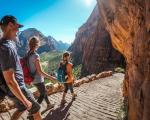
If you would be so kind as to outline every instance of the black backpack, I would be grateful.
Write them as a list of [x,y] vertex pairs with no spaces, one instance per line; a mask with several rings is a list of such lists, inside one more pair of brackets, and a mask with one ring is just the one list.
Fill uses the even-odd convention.
[[0,70],[0,101],[2,101],[8,93],[9,88],[8,87],[5,80],[1,69]]
[[[0,102],[3,100],[8,93],[9,88],[8,87],[5,80],[1,69],[1,64],[0,67]],[[0,45],[3,43],[1,42],[0,42]],[[2,41],[1,39],[0,41]],[[0,47],[1,47],[1,46],[0,46]]]

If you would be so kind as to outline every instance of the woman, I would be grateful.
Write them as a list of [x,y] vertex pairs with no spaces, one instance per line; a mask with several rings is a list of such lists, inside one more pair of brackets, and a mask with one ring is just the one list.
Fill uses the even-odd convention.
[[39,48],[40,42],[39,38],[35,37],[32,37],[29,41],[29,50],[28,54],[30,55],[29,60],[29,64],[31,73],[35,73],[34,76],[33,84],[36,86],[40,94],[40,95],[37,101],[40,105],[44,99],[45,100],[47,104],[47,109],[49,109],[53,107],[55,106],[51,104],[48,98],[48,97],[45,86],[44,81],[44,77],[49,79],[52,80],[56,80],[56,78],[52,76],[49,75],[43,71],[40,63],[40,58],[37,52],[35,51]]
[[64,84],[64,90],[61,102],[61,104],[65,104],[66,102],[65,98],[68,90],[69,89],[72,95],[72,100],[74,100],[77,95],[74,93],[73,87],[74,79],[72,71],[73,69],[73,65],[70,61],[69,63],[70,59],[70,54],[67,52],[66,51],[63,55],[63,59],[60,64],[61,65],[65,65],[66,67],[66,82]]

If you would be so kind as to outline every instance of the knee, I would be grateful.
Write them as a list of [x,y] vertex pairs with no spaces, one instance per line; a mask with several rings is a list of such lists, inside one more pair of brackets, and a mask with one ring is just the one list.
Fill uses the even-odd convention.
[[45,91],[44,93],[43,91],[41,94],[40,92],[40,97],[45,97],[46,95]]

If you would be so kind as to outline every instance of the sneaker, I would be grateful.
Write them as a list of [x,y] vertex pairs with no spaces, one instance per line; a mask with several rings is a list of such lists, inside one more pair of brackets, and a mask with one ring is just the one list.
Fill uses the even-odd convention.
[[63,105],[68,102],[65,100],[61,100],[61,105]]
[[47,104],[47,109],[51,109],[54,108],[55,104]]
[[75,92],[72,96],[72,100],[76,100],[74,99],[78,96],[77,95]]

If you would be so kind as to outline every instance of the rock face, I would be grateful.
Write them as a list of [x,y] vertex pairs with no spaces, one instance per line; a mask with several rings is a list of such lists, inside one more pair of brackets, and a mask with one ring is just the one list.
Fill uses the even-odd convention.
[[70,44],[62,42],[61,40],[57,41],[57,40],[50,36],[48,36],[48,39],[50,39],[55,47],[55,49],[59,51],[66,50],[69,48]]
[[127,77],[126,81],[128,90],[129,109],[129,113],[128,116],[129,120],[150,120],[150,0],[97,0],[100,12],[99,16],[103,15],[103,20],[105,21],[106,27],[110,34],[112,39],[113,46],[125,56],[127,65],[127,74],[126,72]]
[[109,70],[113,70],[115,67],[120,66],[122,65],[124,60],[123,56],[112,47],[111,40],[109,34],[105,28],[104,24],[100,16],[99,15],[99,11],[97,6],[96,6],[86,23],[81,26],[76,34],[76,36],[74,42],[68,50],[72,52],[73,62],[76,65],[78,65],[82,63],[82,71],[81,75],[84,76],[94,73],[98,73],[102,71]]
[[35,36],[39,37],[41,41],[41,45],[38,50],[37,52],[39,53],[39,54],[43,52],[47,52],[55,49],[53,42],[52,43],[51,39],[48,38],[41,33],[41,32],[34,28],[29,28],[29,29],[22,31],[19,36],[19,40],[17,44],[18,52],[18,53],[20,56],[24,56],[28,49],[28,41],[30,37]]

